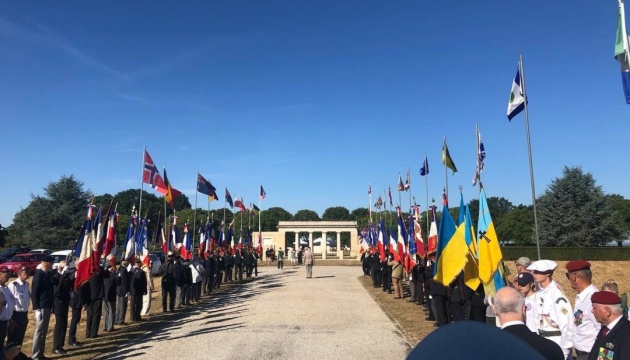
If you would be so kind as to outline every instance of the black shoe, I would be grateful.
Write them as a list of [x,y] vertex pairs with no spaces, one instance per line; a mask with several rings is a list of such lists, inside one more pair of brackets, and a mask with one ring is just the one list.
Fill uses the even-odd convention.
[[426,317],[425,320],[428,321],[435,321],[435,319],[430,317]]
[[73,342],[71,342],[70,341],[69,346],[76,347],[81,347],[83,344],[77,341]]
[[65,354],[68,352],[65,349],[61,348],[59,349],[57,349],[53,350],[53,353],[58,354]]

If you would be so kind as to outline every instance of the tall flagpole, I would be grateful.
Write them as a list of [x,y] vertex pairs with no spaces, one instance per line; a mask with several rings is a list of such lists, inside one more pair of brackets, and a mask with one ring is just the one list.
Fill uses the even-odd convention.
[[530,133],[529,123],[528,116],[528,103],[526,90],[525,83],[523,60],[522,53],[519,58],[519,64],[521,80],[521,84],[523,92],[524,98],[525,121],[526,127],[526,132],[528,151],[529,160],[530,178],[531,183],[532,199],[534,214],[535,230],[537,250],[538,260],[540,260],[541,256],[539,240],[538,224],[537,217],[536,196],[534,180],[533,164],[531,148]]
[[[410,167],[408,167],[408,173],[407,171],[408,177],[408,183],[409,201],[409,208],[411,209],[412,207],[412,202],[411,185],[411,178]],[[411,214],[411,210],[410,211]]]
[[476,155],[476,172],[475,176],[477,177],[479,192],[480,193],[482,188],[481,179],[481,171],[480,167],[481,163],[480,154],[480,139],[479,135],[478,124],[475,125],[476,149],[475,153]]
[[372,208],[371,197],[371,185],[369,182],[368,195],[368,207],[369,219],[370,225],[372,222],[372,213],[371,206]]
[[[198,187],[196,184],[195,203],[194,215],[193,226],[193,235],[191,247],[192,248],[191,251],[195,248],[195,235],[197,231],[196,228],[196,219],[197,205],[198,191]],[[199,172],[197,172],[197,178],[196,180],[198,184],[199,176]]]
[[426,167],[425,170],[425,191],[426,199],[427,225],[426,235],[427,237],[427,244],[428,242],[428,236],[430,229],[430,217],[429,210],[428,189],[428,174],[429,176],[428,167],[428,159],[426,151],[425,153],[425,162],[423,166]]
[[143,155],[141,171],[141,181],[140,200],[139,209],[138,213],[140,217],[142,207],[143,187],[144,183],[143,179],[144,169],[144,158],[146,151],[146,146],[145,146],[143,151]]
[[[447,162],[444,158],[443,161],[445,168],[445,188],[444,190],[446,198],[446,204],[448,204],[448,197],[449,199],[448,190],[449,192],[448,185],[448,167],[446,163]],[[444,157],[445,156],[444,151],[445,153],[446,143],[446,137],[444,137],[443,143],[443,147],[442,152],[443,152],[442,156]]]

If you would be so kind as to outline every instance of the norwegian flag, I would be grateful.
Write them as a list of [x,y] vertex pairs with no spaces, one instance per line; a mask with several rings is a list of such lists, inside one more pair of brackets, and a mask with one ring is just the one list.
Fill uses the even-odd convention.
[[234,206],[240,209],[242,213],[243,212],[246,212],[246,208],[243,202],[242,197],[239,201],[239,199],[236,199],[234,202]]
[[166,185],[152,159],[148,153],[145,148],[144,153],[143,182],[148,184],[158,192],[165,196],[169,192]]

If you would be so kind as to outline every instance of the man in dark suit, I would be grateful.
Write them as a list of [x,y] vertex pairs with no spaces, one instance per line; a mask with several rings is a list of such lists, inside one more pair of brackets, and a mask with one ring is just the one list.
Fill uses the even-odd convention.
[[147,284],[146,273],[138,266],[141,264],[139,259],[137,259],[132,269],[132,278],[130,290],[131,304],[131,321],[141,321],[142,300],[143,296],[147,294],[148,288]]
[[131,276],[127,269],[129,265],[128,261],[124,260],[121,263],[116,272],[116,275],[118,279],[117,283],[116,292],[117,299],[116,300],[116,306],[115,325],[126,325],[125,321],[127,309],[130,283]]
[[168,302],[168,311],[173,312],[175,305],[176,288],[180,272],[179,271],[179,266],[174,261],[174,255],[170,250],[168,253],[167,263],[161,265],[160,272],[162,279],[162,304],[163,312],[167,312],[167,300]]
[[55,283],[53,307],[53,312],[56,320],[53,338],[53,353],[58,354],[64,354],[67,352],[63,347],[67,333],[68,317],[68,311],[70,296],[70,292],[72,291],[73,285],[66,270],[66,261],[61,261],[58,265],[57,270],[54,274]]
[[[85,284],[76,290],[76,288],[72,290],[70,298],[69,305],[72,310],[70,325],[68,333],[68,344],[73,347],[77,347],[82,346],[82,343],[78,342],[76,336],[77,328],[81,318],[81,313],[86,310],[90,300],[90,289],[88,284]],[[71,276],[71,278],[74,283],[74,279]]]
[[594,292],[591,297],[592,307],[592,311],[596,319],[602,326],[588,357],[588,360],[605,359],[619,360],[630,358],[630,322],[623,315],[623,310],[621,304],[621,299],[616,293],[605,291]]
[[510,287],[504,287],[497,292],[493,299],[493,306],[495,313],[499,320],[503,330],[519,338],[537,351],[548,360],[565,360],[564,351],[554,342],[532,332],[524,323],[525,315],[525,300],[516,290]]
[[52,266],[54,259],[48,255],[43,257],[40,265],[40,269],[37,269],[33,277],[32,292],[32,305],[35,315],[35,328],[33,341],[31,358],[37,360],[44,359],[48,359],[44,354],[45,345],[49,322],[54,300],[54,280],[52,274],[49,272]]
[[117,292],[117,285],[119,284],[120,280],[111,264],[107,263],[105,266],[106,275],[103,283],[104,288],[103,309],[104,314],[103,318],[104,322],[104,331],[109,332],[113,331],[114,329]]
[[102,311],[102,303],[104,296],[104,285],[103,287],[104,274],[108,271],[100,268],[98,274],[93,275],[90,279],[88,285],[90,289],[90,301],[87,307],[86,328],[86,338],[94,338],[98,337],[98,332],[100,324]]

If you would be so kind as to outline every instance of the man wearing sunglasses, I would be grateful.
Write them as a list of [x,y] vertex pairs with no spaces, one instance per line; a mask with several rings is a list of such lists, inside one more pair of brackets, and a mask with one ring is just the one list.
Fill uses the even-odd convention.
[[528,267],[527,269],[532,272],[534,279],[539,286],[535,299],[537,313],[540,319],[540,326],[538,330],[538,334],[558,344],[563,350],[565,357],[569,357],[573,347],[573,313],[571,305],[559,286],[553,279],[553,273],[557,266],[556,262],[549,260],[538,260]]
[[590,269],[591,264],[587,261],[581,260],[574,260],[566,263],[566,276],[571,286],[577,293],[575,301],[573,345],[575,349],[578,360],[586,360],[600,330],[601,326],[596,320],[592,310],[591,296],[599,290],[592,284],[592,273]]

